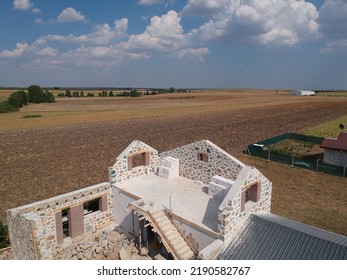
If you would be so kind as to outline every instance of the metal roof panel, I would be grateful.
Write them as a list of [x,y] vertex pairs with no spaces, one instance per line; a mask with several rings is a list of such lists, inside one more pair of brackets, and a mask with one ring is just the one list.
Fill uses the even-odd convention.
[[281,260],[291,260],[302,259],[307,260],[311,259],[315,260],[320,259],[347,259],[347,237],[326,231],[276,215],[268,213],[257,213],[250,216],[245,226],[238,236],[227,245],[225,249],[218,255],[217,259],[228,259]]

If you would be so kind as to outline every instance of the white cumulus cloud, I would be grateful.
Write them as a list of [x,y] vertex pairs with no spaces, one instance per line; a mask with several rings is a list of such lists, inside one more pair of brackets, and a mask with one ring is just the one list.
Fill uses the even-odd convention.
[[[106,67],[111,67],[125,61],[131,60],[145,59],[149,57],[144,53],[129,53],[118,49],[112,46],[106,47],[96,46],[98,47],[85,47],[83,46],[77,49],[69,51],[64,53],[59,56],[59,61],[64,65],[71,65],[71,63],[77,66],[92,66],[105,68]],[[55,59],[57,62],[58,58]]]
[[119,44],[122,48],[127,49],[154,50],[168,52],[182,48],[188,44],[188,37],[184,34],[182,25],[180,23],[180,18],[175,11],[169,11],[168,13],[160,17],[158,16],[152,17],[150,23],[146,28],[144,33],[136,35],[130,35],[128,41]]
[[14,9],[19,10],[30,10],[33,5],[34,4],[30,3],[30,0],[14,0],[13,3],[13,5]]
[[209,49],[207,48],[195,48],[197,49],[191,48],[185,48],[187,49],[182,49],[174,53],[175,56],[179,58],[185,58],[193,60],[197,62],[203,62],[204,60],[204,56],[208,54],[209,53]]
[[18,43],[16,44],[16,48],[10,51],[8,50],[4,50],[0,52],[0,57],[9,58],[17,58],[22,57],[27,50],[28,50],[29,46],[26,42],[22,42],[24,43]]
[[57,55],[58,51],[57,49],[54,49],[50,47],[47,47],[37,52],[38,55],[40,56],[44,56],[55,57]]
[[165,0],[139,0],[138,4],[139,3],[141,5],[148,5],[161,4],[165,2]]
[[87,34],[79,35],[81,36],[76,36],[72,34],[66,36],[58,35],[48,35],[44,37],[39,38],[36,42],[41,44],[50,41],[55,41],[85,45],[108,45],[113,41],[121,38],[127,36],[128,21],[127,17],[122,19],[114,21],[114,28],[110,27],[109,24],[101,24],[95,26],[93,32]]
[[38,8],[34,8],[33,7],[32,12],[37,15],[41,13],[41,10]]
[[187,4],[186,5],[182,10],[181,14],[183,15],[181,16],[191,16],[212,15],[223,10],[226,6],[228,4],[229,0],[188,0]]
[[63,22],[61,23],[70,22],[83,21],[85,20],[85,16],[79,11],[77,11],[73,8],[71,7],[67,7],[69,8],[64,9],[58,16],[57,18],[58,22]]
[[191,33],[197,40],[206,41],[220,40],[227,44],[242,43],[247,43],[265,45],[273,44],[286,45],[295,45],[305,38],[316,36],[318,29],[318,25],[316,21],[318,17],[318,12],[316,8],[313,4],[303,1],[289,0],[285,1],[281,0],[264,0],[260,1],[254,0],[229,0],[225,8],[211,19],[199,28],[192,31]]

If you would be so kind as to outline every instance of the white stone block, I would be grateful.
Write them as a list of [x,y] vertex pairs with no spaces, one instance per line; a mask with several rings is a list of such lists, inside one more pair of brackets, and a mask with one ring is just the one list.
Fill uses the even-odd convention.
[[224,199],[229,190],[229,189],[221,185],[219,185],[213,182],[210,182],[208,186],[209,186],[208,192],[210,196],[221,201]]
[[166,179],[173,179],[179,176],[179,160],[172,157],[166,157],[162,159],[161,159],[159,168],[158,172],[158,176],[159,176]]
[[215,183],[224,187],[230,189],[234,183],[234,181],[218,175],[212,177],[211,182]]

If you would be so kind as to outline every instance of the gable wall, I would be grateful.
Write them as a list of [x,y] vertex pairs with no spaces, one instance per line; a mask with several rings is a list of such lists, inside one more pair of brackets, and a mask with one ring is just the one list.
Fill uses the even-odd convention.
[[[159,157],[157,151],[146,144],[140,141],[135,141],[126,148],[123,153],[118,157],[117,157],[116,161],[113,166],[109,167],[109,183],[113,184],[122,182],[126,180],[151,173],[156,172],[159,165]],[[128,171],[128,156],[134,154],[141,153],[146,152],[149,154],[148,164],[146,165],[135,167]]]
[[[255,168],[249,166],[245,166],[227,195],[218,209],[218,231],[224,239],[228,239],[238,227],[243,225],[244,221],[248,218],[251,213],[260,212],[270,212],[272,188],[272,183]],[[244,198],[242,194],[246,187],[257,183],[260,184],[260,196],[257,202],[249,201],[243,211],[241,205]]]
[[[179,175],[194,180],[201,181],[205,184],[208,184],[211,180],[212,176],[219,175],[229,179],[235,179],[243,167],[245,165],[224,151],[208,141],[200,141],[195,143],[194,143],[177,148],[166,152],[160,153],[160,157],[163,158],[167,156],[171,156],[179,159]],[[208,163],[197,159],[198,152],[208,156]]]

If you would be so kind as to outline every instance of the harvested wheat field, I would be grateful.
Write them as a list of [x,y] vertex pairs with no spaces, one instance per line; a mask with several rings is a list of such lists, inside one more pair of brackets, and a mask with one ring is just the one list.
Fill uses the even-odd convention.
[[[203,92],[180,93],[135,98],[111,97],[57,98],[57,103],[30,105],[24,108],[19,112],[0,115],[0,190],[1,196],[0,217],[5,219],[5,210],[11,208],[71,191],[107,180],[108,169],[120,152],[136,138],[143,141],[161,152],[182,145],[203,139],[208,139],[246,163],[256,167],[273,182],[272,212],[335,232],[347,235],[347,179],[313,172],[262,160],[243,155],[242,151],[247,144],[288,131],[299,132],[310,127],[347,115],[347,98],[316,96],[310,97],[289,95],[285,92],[265,91],[201,91]],[[23,118],[24,115],[39,114],[38,118]]]

